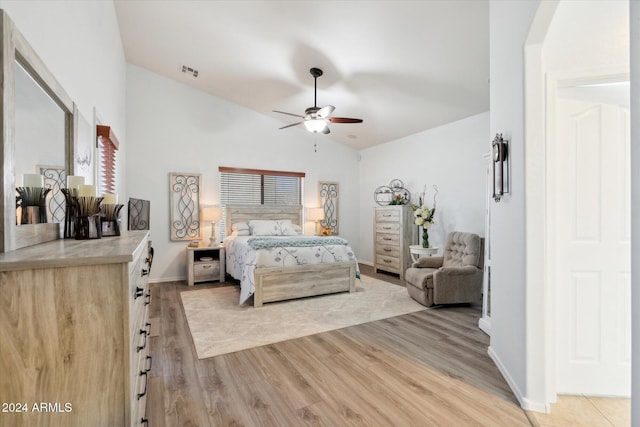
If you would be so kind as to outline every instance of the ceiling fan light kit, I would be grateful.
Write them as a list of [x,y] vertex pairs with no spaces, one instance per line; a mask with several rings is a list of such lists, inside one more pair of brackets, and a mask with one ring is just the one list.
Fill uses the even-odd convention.
[[323,75],[322,70],[314,67],[310,69],[310,73],[314,79],[314,106],[306,109],[304,115],[300,115],[276,110],[272,110],[274,112],[301,118],[304,120],[278,128],[283,129],[301,124],[303,124],[308,131],[314,133],[321,133],[326,134],[330,133],[328,123],[362,123],[363,119],[335,117],[329,115],[336,109],[331,104],[321,108],[317,106],[317,78]]

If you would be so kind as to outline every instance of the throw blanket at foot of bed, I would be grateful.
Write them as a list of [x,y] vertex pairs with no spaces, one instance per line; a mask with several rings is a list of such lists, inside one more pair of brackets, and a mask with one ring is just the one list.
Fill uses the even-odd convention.
[[298,236],[295,238],[286,238],[280,237],[276,238],[270,237],[257,237],[248,239],[247,242],[253,249],[263,249],[281,247],[307,247],[333,245],[348,245],[348,243],[345,239],[338,237],[316,237],[312,236],[301,238]]

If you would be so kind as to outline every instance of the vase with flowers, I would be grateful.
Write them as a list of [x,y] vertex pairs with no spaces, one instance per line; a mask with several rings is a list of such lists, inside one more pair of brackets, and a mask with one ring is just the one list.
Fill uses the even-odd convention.
[[412,208],[414,212],[414,223],[422,228],[422,248],[429,248],[429,239],[428,230],[435,222],[434,216],[436,211],[436,203],[437,187],[434,185],[435,192],[433,202],[433,207],[429,208],[425,202],[424,204],[424,192],[419,196],[419,205],[413,205]]

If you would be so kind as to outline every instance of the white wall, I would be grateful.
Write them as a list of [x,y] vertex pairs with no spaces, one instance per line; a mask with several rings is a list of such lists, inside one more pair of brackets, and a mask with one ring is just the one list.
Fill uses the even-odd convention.
[[491,203],[492,302],[490,354],[524,407],[530,393],[537,394],[540,390],[531,390],[527,381],[529,365],[527,342],[525,267],[524,120],[524,87],[523,46],[539,1],[494,1],[490,1],[490,112],[490,135],[501,133],[511,141],[511,180],[512,194],[498,203]]
[[631,246],[632,328],[632,377],[631,406],[632,410],[631,425],[635,427],[640,426],[640,283],[640,2],[630,1],[631,85],[631,212],[631,225],[632,231]]
[[433,184],[437,185],[438,189],[435,223],[429,233],[430,245],[442,248],[448,232],[455,230],[474,232],[484,237],[484,212],[486,205],[486,160],[482,157],[489,150],[489,113],[487,112],[364,150],[360,151],[360,226],[360,246],[359,260],[373,265],[373,210],[376,205],[373,192],[380,186],[386,186],[394,179],[400,179],[412,195],[412,204],[418,204],[418,194],[427,186],[425,201],[431,207],[433,203]]
[[[358,201],[359,187],[357,151],[333,142],[322,135],[312,135],[301,127],[278,130],[282,124],[265,115],[258,114],[237,105],[160,76],[139,67],[127,65],[127,86],[128,134],[127,162],[128,196],[151,200],[151,234],[156,254],[151,280],[158,281],[186,279],[185,242],[174,242],[169,240],[169,204],[168,173],[173,172],[202,173],[202,204],[215,204],[219,202],[219,166],[223,166],[305,172],[305,206],[318,207],[318,180],[340,182],[339,211],[339,234],[350,241],[358,257],[359,210]],[[204,225],[201,231],[206,239],[210,235],[210,225]],[[313,233],[313,223],[306,225],[307,232]],[[314,152],[314,141],[318,151]]]
[[[113,2],[101,1],[90,1],[86,2],[74,1],[38,0],[22,1],[0,0],[0,8],[4,9],[62,86],[76,104],[80,113],[92,124],[94,106],[105,124],[112,126],[123,148],[126,146],[125,124],[126,120],[125,101],[125,92],[126,64]],[[118,153],[118,192],[123,195],[126,187],[124,148]]]

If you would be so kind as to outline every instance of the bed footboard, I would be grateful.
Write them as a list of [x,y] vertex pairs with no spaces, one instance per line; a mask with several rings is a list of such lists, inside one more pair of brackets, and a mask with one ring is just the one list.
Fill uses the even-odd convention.
[[355,283],[356,265],[354,261],[331,263],[298,266],[280,267],[256,268],[254,275],[255,279],[254,306],[259,308],[264,303],[348,291],[355,292]]

